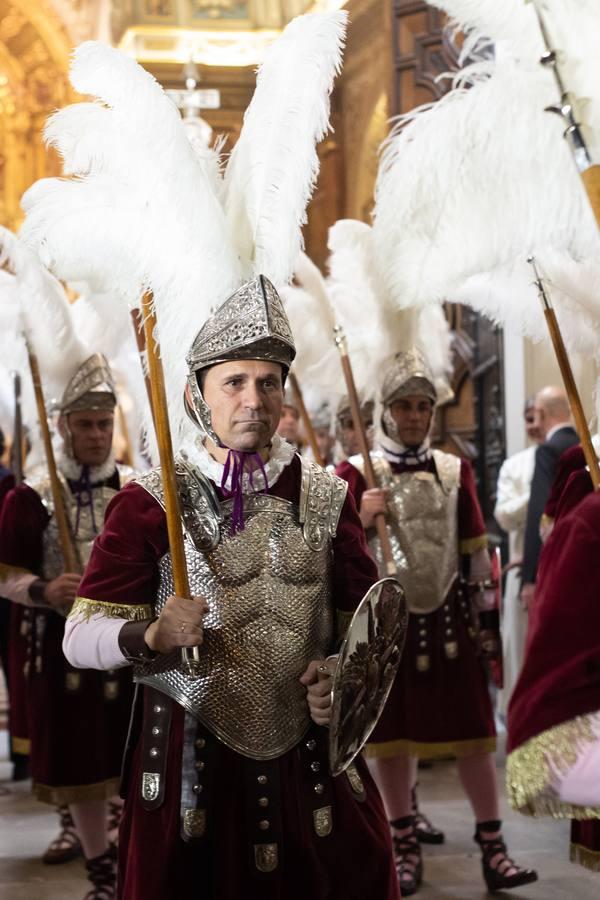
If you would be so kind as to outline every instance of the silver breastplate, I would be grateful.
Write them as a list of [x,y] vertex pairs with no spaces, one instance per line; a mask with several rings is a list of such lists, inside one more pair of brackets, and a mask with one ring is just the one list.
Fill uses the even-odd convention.
[[[103,525],[106,508],[117,490],[104,486],[92,488],[92,508],[88,505],[78,507],[77,500],[70,490],[66,479],[59,473],[71,533],[74,537],[76,555],[80,562],[82,572],[89,559],[94,540]],[[43,534],[43,561],[42,576],[46,581],[57,577],[65,571],[64,563],[56,519],[54,515],[54,504],[49,477],[45,475],[38,479],[27,483],[39,496],[50,517],[48,524]]]
[[[333,615],[331,599],[332,543],[346,492],[344,483],[314,466],[304,466],[300,505],[268,495],[245,496],[245,530],[231,535],[232,500],[219,504],[210,484],[188,466],[178,461],[177,470],[185,532],[185,552],[192,595],[205,597],[210,608],[205,620],[204,642],[200,648],[201,672],[195,677],[183,671],[179,652],[163,656],[136,671],[137,680],[167,693],[203,723],[229,747],[252,759],[271,759],[287,751],[300,740],[310,724],[305,690],[298,681],[310,660],[321,658],[330,651],[333,633]],[[170,554],[166,554],[159,563],[160,582],[154,608],[157,615],[174,589]],[[162,504],[163,498],[159,472],[155,470],[137,481]]]
[[[457,519],[461,461],[458,457],[434,450],[433,455],[436,466],[437,474],[422,471],[394,474],[389,463],[381,453],[372,453],[372,459],[378,484],[390,491],[388,525],[394,558],[398,571],[398,577],[404,588],[410,612],[421,614],[431,613],[441,607],[458,573],[459,565]],[[369,542],[383,576],[384,570],[379,539],[375,536]],[[362,472],[362,458],[351,458],[351,462]]]

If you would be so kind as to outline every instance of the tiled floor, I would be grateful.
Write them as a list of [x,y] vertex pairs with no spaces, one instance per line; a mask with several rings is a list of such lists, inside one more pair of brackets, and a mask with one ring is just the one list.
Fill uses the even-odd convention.
[[[57,867],[45,867],[39,857],[56,831],[56,819],[52,811],[31,799],[28,784],[12,785],[5,780],[9,773],[7,764],[0,761],[0,900],[81,900],[86,892],[86,881],[81,861]],[[421,900],[481,900],[487,896],[480,875],[479,854],[471,840],[472,820],[458,784],[455,767],[449,762],[421,774],[420,794],[422,807],[447,834],[446,845],[426,849],[425,883],[418,895]],[[600,877],[568,862],[568,827],[565,823],[527,820],[503,809],[506,822],[505,831],[511,851],[519,862],[537,868],[541,876],[538,883],[518,891],[499,895],[516,900],[598,900],[600,896]],[[5,744],[1,740],[0,758],[5,758]]]

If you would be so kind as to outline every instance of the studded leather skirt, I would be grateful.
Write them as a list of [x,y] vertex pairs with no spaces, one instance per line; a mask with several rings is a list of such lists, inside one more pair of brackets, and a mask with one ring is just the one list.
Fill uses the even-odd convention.
[[474,631],[469,600],[458,584],[451,590],[441,608],[428,615],[411,614],[402,661],[384,711],[367,747],[367,755],[373,757],[390,757],[400,754],[431,758],[450,756],[462,756],[495,750],[495,728],[486,672],[480,657]]

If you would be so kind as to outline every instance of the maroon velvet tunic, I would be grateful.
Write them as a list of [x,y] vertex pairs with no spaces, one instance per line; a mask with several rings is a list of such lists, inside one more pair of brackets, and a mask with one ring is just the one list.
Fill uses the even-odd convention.
[[[579,589],[580,581],[579,565],[594,571],[597,551],[587,548],[589,555],[585,562],[575,560],[577,534],[583,527],[581,521],[570,516],[588,495],[594,492],[582,449],[579,445],[570,448],[562,456],[545,514],[554,519],[559,538],[550,537],[540,559],[540,577],[536,589],[536,599],[529,635],[526,661],[527,667],[516,686],[509,710],[509,751],[513,749],[547,727],[547,722],[540,723],[538,705],[545,703],[546,691],[553,695],[559,690],[564,691],[563,679],[573,677],[563,667],[571,654],[584,648],[597,634],[586,618],[585,607],[590,604],[595,607],[598,587],[591,585],[583,592]],[[588,868],[600,872],[600,820],[575,821],[571,823],[571,860]],[[600,709],[600,682],[590,698],[587,691],[581,699],[585,706],[579,707],[581,686],[571,682],[567,692],[555,709],[552,721],[556,724],[580,714],[570,708],[591,712],[590,705]],[[570,537],[571,551],[561,556],[556,569],[556,540],[563,541],[572,529],[576,532]],[[568,645],[563,648],[564,611],[568,616],[569,633],[578,622],[578,634],[569,637]],[[549,667],[545,677],[544,670],[536,666],[536,659],[541,647],[545,647],[543,659]],[[575,595],[568,582],[570,574],[579,586]],[[557,677],[553,676],[557,658],[555,652],[560,654]],[[586,509],[584,519],[589,520],[594,512]],[[579,660],[576,671],[587,664]],[[562,614],[557,619],[554,610],[559,608]],[[565,598],[571,599],[565,607]],[[574,609],[573,600],[578,601]]]
[[[479,657],[478,649],[471,635],[471,616],[469,603],[454,587],[439,610],[426,615],[410,614],[407,638],[400,667],[383,714],[371,737],[366,754],[375,757],[388,757],[404,754],[433,758],[450,755],[462,756],[495,750],[495,728],[485,669]],[[479,505],[471,465],[467,460],[461,460],[456,533],[448,536],[450,540],[458,540],[459,552],[466,555],[486,545],[485,527]],[[347,460],[335,471],[347,480],[358,507],[363,493],[367,487],[363,475]],[[423,631],[426,631],[430,664],[428,671],[419,671],[416,663]],[[432,459],[420,465],[408,467],[392,463],[393,473],[425,471],[435,472],[435,463]],[[452,626],[458,648],[456,658],[448,658],[444,646],[447,626]]]
[[[332,780],[333,830],[329,836],[317,838],[306,802],[306,770],[297,747],[277,759],[281,788],[281,858],[275,873],[259,874],[251,860],[247,821],[249,815],[244,797],[245,758],[217,741],[212,783],[215,798],[208,815],[206,839],[188,845],[180,837],[180,805],[184,711],[175,704],[169,740],[165,797],[161,807],[150,812],[141,806],[141,766],[139,733],[133,733],[135,750],[126,788],[126,806],[120,838],[120,874],[119,897],[123,900],[176,900],[187,895],[213,900],[355,900],[397,900],[399,895],[391,848],[389,828],[379,796],[362,760],[357,764],[366,789],[366,798],[361,802],[351,788],[346,774]],[[113,499],[107,512],[105,529],[95,544],[81,587],[81,595],[95,601],[118,604],[146,605],[152,602],[158,586],[158,562],[168,549],[165,512],[145,490],[133,482]],[[351,612],[378,575],[367,550],[364,535],[351,498],[346,498],[333,544],[332,604],[339,613]],[[300,490],[300,462],[296,457],[268,493],[297,503]],[[316,728],[319,742],[324,742],[326,731]]]
[[[76,669],[68,664],[62,652],[65,618],[53,611],[35,607],[32,611],[32,631],[28,649],[28,670],[27,687],[33,790],[38,799],[55,805],[104,799],[117,794],[123,750],[125,745],[133,692],[131,673],[127,670],[110,673]],[[48,514],[38,494],[24,483],[11,491],[4,502],[0,522],[0,563],[41,576],[43,561],[43,533],[49,522]],[[109,486],[118,487],[117,473]]]
[[[8,683],[9,705],[9,729],[12,752],[28,756],[30,749],[27,697],[27,680],[25,675],[28,641],[27,636],[31,618],[31,611],[17,604],[10,604],[8,646]],[[14,475],[8,475],[0,481],[0,512],[4,499],[15,486]],[[0,547],[0,560],[3,552]]]

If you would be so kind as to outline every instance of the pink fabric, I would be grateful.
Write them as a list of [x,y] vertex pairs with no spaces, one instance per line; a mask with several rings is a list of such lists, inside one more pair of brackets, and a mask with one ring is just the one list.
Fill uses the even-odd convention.
[[123,618],[112,618],[98,614],[91,616],[88,621],[81,616],[67,619],[62,647],[65,656],[70,664],[76,668],[106,670],[121,668],[130,664],[119,648],[118,636],[121,629],[127,620]]
[[580,806],[591,806],[600,807],[600,712],[591,715],[593,729],[596,735],[596,740],[586,746],[566,775],[557,774],[557,789],[560,800],[564,802]]
[[29,594],[29,587],[33,582],[38,580],[38,576],[30,573],[22,573],[13,575],[6,579],[0,582],[0,592],[2,596],[20,605],[32,607],[35,605],[32,600]]

